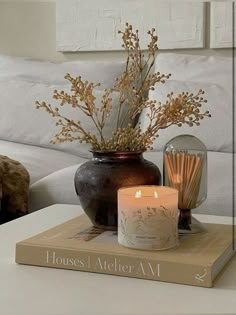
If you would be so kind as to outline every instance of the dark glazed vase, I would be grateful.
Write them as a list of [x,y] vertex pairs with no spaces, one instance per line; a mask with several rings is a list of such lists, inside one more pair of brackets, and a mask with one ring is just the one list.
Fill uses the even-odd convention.
[[75,177],[75,189],[82,207],[92,222],[94,226],[109,230],[117,230],[117,190],[122,187],[126,186],[141,185],[161,185],[161,174],[159,168],[153,163],[144,159],[142,152],[93,152],[93,159],[81,165],[76,172]]

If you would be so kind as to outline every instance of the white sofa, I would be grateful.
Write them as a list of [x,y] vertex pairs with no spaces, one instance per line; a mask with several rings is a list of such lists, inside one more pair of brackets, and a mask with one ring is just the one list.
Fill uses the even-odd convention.
[[[54,89],[68,89],[69,84],[63,77],[68,72],[74,75],[80,75],[90,81],[103,83],[101,88],[112,86],[116,77],[124,70],[125,62],[120,61],[114,62],[84,62],[80,61],[66,62],[59,64],[48,62],[4,56],[0,56],[0,111],[1,115],[0,134],[0,154],[6,155],[21,162],[28,170],[31,176],[29,199],[29,208],[30,212],[37,210],[54,203],[79,204],[74,187],[74,174],[79,165],[91,157],[88,146],[77,142],[67,143],[54,145],[49,143],[56,131],[55,122],[44,110],[36,110],[34,104],[36,100],[52,102],[52,93]],[[208,199],[195,211],[202,213],[232,216],[232,161],[233,157],[232,146],[232,64],[231,58],[192,56],[162,53],[156,58],[155,70],[165,73],[171,72],[172,76],[168,83],[159,85],[156,90],[151,92],[149,96],[159,100],[164,100],[169,91],[179,92],[189,90],[197,91],[200,87],[206,90],[206,96],[209,101],[208,107],[212,115],[212,119],[205,119],[200,127],[193,128],[185,127],[177,129],[173,127],[162,131],[159,138],[154,142],[154,151],[145,153],[145,157],[154,162],[162,169],[162,153],[165,143],[176,135],[185,133],[194,134],[206,144],[208,149]],[[143,112],[139,117],[142,128],[145,128],[147,112]],[[78,115],[78,111],[74,112],[69,108],[65,108],[66,114],[71,115]],[[100,91],[96,93],[99,100]],[[84,121],[89,126],[90,122]],[[108,127],[107,134],[111,131]],[[113,121],[109,127],[113,126]]]

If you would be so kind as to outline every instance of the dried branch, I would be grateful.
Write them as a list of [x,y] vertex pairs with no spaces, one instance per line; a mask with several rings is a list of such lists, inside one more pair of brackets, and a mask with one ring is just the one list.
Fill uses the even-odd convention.
[[[201,109],[202,104],[208,102],[201,96],[205,93],[201,89],[195,96],[193,93],[183,92],[175,97],[172,93],[168,94],[166,102],[162,104],[156,100],[149,100],[147,91],[154,90],[157,84],[163,84],[170,78],[171,74],[162,74],[158,72],[152,72],[158,48],[157,45],[158,38],[154,28],[146,33],[151,38],[147,48],[146,59],[140,47],[139,32],[138,30],[133,31],[133,26],[126,23],[125,31],[118,31],[122,36],[122,47],[127,51],[127,58],[125,71],[117,78],[113,89],[104,89],[101,104],[96,104],[95,90],[100,84],[95,84],[82,79],[80,76],[73,78],[70,74],[66,74],[65,78],[70,82],[70,94],[63,91],[54,91],[53,98],[59,101],[61,106],[69,105],[78,110],[91,119],[97,131],[97,134],[91,134],[89,130],[85,130],[81,121],[75,121],[61,115],[58,107],[53,109],[51,105],[44,102],[36,102],[36,107],[45,109],[52,117],[57,119],[56,125],[61,127],[61,130],[57,133],[52,141],[53,143],[77,140],[81,142],[89,143],[92,150],[113,151],[144,151],[152,148],[153,141],[157,138],[161,129],[165,129],[173,125],[181,126],[186,123],[189,126],[199,126],[202,119],[210,116],[208,111],[202,112]],[[149,122],[146,130],[141,130],[139,125],[134,126],[135,118],[145,109],[149,109],[147,116]],[[114,92],[119,92],[119,98],[118,107],[117,122],[109,122],[110,114],[112,110],[112,98]],[[104,133],[104,127],[108,124],[114,123],[114,131],[109,139],[105,138]],[[127,112],[127,116],[122,117],[123,109]],[[129,125],[124,125],[125,121],[129,121]]]

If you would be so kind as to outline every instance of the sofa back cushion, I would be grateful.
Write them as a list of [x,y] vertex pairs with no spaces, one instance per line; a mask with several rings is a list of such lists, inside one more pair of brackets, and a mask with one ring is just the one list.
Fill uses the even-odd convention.
[[[200,126],[189,127],[188,125],[183,125],[182,127],[172,126],[166,129],[160,130],[159,136],[154,142],[153,148],[158,151],[162,151],[166,143],[174,137],[181,134],[189,134],[194,135],[204,142],[208,150],[224,152],[232,152],[233,143],[232,109],[232,58],[197,56],[168,53],[166,54],[161,54],[157,57],[155,65],[155,71],[159,71],[162,73],[171,73],[172,77],[163,84],[157,85],[155,90],[149,92],[149,98],[157,100],[158,102],[165,103],[166,97],[171,91],[177,95],[184,91],[190,91],[197,94],[200,88],[205,91],[204,97],[209,101],[203,106],[202,110],[209,110],[212,116],[211,118],[206,118],[200,122]],[[139,120],[144,131],[148,127],[148,110],[144,110],[141,115]]]
[[60,63],[56,63],[48,61],[36,60],[25,58],[0,55],[0,78],[6,79],[17,79],[37,83],[51,84],[58,85],[65,84],[64,75],[69,72],[73,76],[80,76],[85,79],[94,83],[101,83],[101,89],[113,86],[116,78],[122,73],[125,68],[126,62],[122,60],[110,61],[95,61],[91,60],[85,61],[81,60],[75,61],[68,61]]
[[[83,157],[90,157],[89,150],[90,146],[78,141],[66,142],[59,144],[50,144],[50,141],[61,128],[55,126],[56,120],[42,109],[36,110],[35,101],[44,101],[53,105],[60,105],[57,101],[52,98],[54,89],[60,90],[69,91],[70,83],[64,79],[64,75],[69,72],[74,76],[80,75],[84,78],[94,83],[101,82],[101,88],[94,91],[97,106],[101,104],[102,93],[101,89],[113,86],[116,77],[121,74],[125,66],[125,62],[67,62],[60,64],[9,57],[0,56],[0,112],[1,116],[0,131],[0,139],[45,147],[49,147],[71,153]],[[98,135],[91,120],[77,109],[72,108],[69,104],[59,108],[63,115],[76,121],[80,120],[84,128]],[[104,129],[104,134],[106,138],[110,137],[115,126],[114,122],[118,112],[118,93],[113,93],[112,109],[111,114]]]

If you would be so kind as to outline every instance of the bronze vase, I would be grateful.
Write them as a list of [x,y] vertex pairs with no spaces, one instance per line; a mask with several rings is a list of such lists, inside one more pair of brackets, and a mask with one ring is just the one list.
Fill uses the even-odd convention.
[[117,230],[117,190],[122,187],[126,186],[141,185],[161,185],[161,174],[159,168],[153,163],[143,158],[143,152],[93,152],[93,159],[81,165],[76,172],[74,180],[75,182],[75,187],[81,206],[90,219],[94,226],[109,230]]

